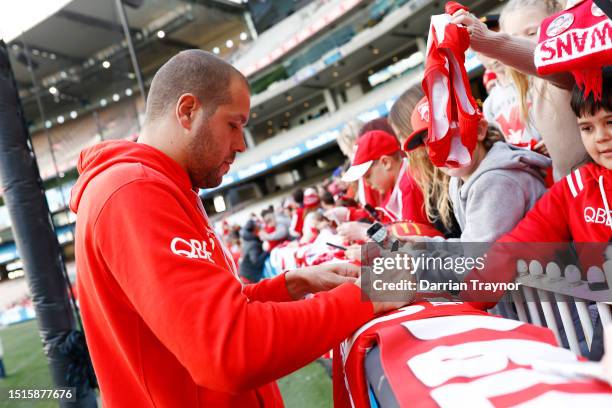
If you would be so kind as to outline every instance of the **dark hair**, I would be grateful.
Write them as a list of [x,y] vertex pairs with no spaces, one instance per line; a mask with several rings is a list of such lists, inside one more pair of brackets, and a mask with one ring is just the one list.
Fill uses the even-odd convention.
[[358,134],[358,138],[362,136],[366,133],[375,130],[381,130],[386,132],[394,136],[396,136],[393,129],[389,123],[386,118],[382,117],[380,118],[374,119],[370,121],[365,123],[360,130]]
[[335,204],[335,200],[334,199],[333,194],[326,190],[322,195],[321,197],[321,201],[326,204],[330,205],[334,205]]
[[186,93],[191,93],[197,96],[204,106],[207,116],[212,115],[220,105],[231,103],[232,97],[230,90],[230,81],[235,78],[241,80],[248,86],[246,78],[234,67],[222,59],[206,51],[191,49],[178,53],[161,66],[154,76],[146,101],[145,121],[150,122],[154,121],[166,113],[169,109],[173,109],[180,96]]
[[[252,220],[248,220],[244,227],[243,231],[249,232],[253,232],[256,229],[257,225],[256,221]],[[243,235],[242,233],[241,235]]]
[[261,211],[261,216],[262,218],[269,214],[274,214],[274,209],[272,205],[270,205],[270,206],[266,208]]
[[293,198],[296,203],[300,205],[303,205],[304,197],[304,192],[302,188],[297,188],[293,193]]
[[342,196],[344,197],[339,198],[337,202],[338,207],[339,206],[350,207],[357,207],[358,205],[357,201],[351,198]]
[[592,92],[585,96],[582,89],[577,84],[572,91],[570,104],[573,111],[578,118],[587,114],[592,116],[601,110],[612,112],[612,66],[605,66],[602,71],[602,93],[601,100],[595,100],[594,96]]
[[487,152],[492,148],[495,143],[500,142],[505,142],[505,138],[498,128],[490,124],[487,128],[487,133],[485,138],[482,142]]

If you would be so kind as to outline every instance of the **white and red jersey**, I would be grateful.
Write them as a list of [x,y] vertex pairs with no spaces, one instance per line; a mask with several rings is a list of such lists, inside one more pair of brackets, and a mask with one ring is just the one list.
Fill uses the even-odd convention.
[[374,207],[381,205],[384,201],[385,197],[384,197],[376,190],[367,184],[363,178],[360,178],[357,183],[358,188],[357,191],[357,200],[362,206],[368,204]]
[[432,16],[430,26],[427,46],[424,78],[422,82],[423,88],[428,100],[430,116],[427,137],[425,141],[431,161],[436,167],[466,167],[471,161],[473,152],[477,143],[477,126],[482,116],[471,93],[470,83],[465,67],[465,52],[469,46],[470,38],[466,27],[450,23],[451,17],[456,11],[466,8],[455,2],[448,2],[445,7],[446,14]]
[[290,234],[295,237],[301,237],[303,232],[304,220],[304,207],[298,207],[295,211],[292,217],[290,228]]
[[[271,251],[276,247],[285,241],[284,237],[283,239],[275,240],[265,240],[265,244],[267,244],[267,249],[265,250],[269,252]],[[264,230],[267,234],[271,234],[275,232],[276,230],[276,226],[266,226],[265,225]]]
[[545,407],[567,405],[568,401],[586,406],[612,406],[612,389],[609,385],[565,372],[561,374],[542,370],[541,366],[558,363],[579,364],[579,358],[569,350],[558,347],[552,332],[545,328],[517,321],[490,315],[465,303],[423,301],[416,303],[375,319],[365,325],[341,345],[339,355],[334,353],[334,407],[370,407],[364,364],[367,351],[376,344],[380,351],[380,362],[386,379],[398,405],[402,407],[503,407],[516,406]]
[[532,140],[538,141],[542,138],[533,127],[525,123],[521,117],[517,90],[512,82],[506,83],[499,82],[490,92],[483,104],[483,113],[488,122],[496,125],[503,134],[508,143],[520,147],[530,148]]
[[422,224],[432,226],[426,215],[423,193],[409,171],[407,161],[404,160],[400,171],[393,189],[386,200],[382,208],[387,216],[393,221],[402,221],[413,222]]

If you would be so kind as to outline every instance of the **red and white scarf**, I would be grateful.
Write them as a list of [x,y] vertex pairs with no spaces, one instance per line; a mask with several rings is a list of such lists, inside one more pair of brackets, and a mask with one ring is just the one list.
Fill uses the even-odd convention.
[[590,0],[570,1],[566,10],[545,19],[540,26],[539,42],[535,50],[534,62],[540,75],[546,75],[560,72],[569,71],[573,74],[578,85],[582,88],[585,96],[592,92],[596,100],[601,99],[602,83],[602,66],[612,65],[612,22],[599,7]]

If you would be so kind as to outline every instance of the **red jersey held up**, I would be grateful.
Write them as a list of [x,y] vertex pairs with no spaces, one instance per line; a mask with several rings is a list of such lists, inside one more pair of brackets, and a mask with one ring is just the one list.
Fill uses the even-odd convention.
[[124,141],[109,141],[82,151],[78,165],[80,176],[72,192],[70,207],[77,214],[76,233],[76,256],[78,289],[85,331],[104,407],[278,407],[283,405],[275,380],[303,366],[326,352],[373,316],[372,303],[362,302],[359,288],[350,283],[306,300],[291,301],[285,282],[285,275],[253,285],[242,286],[229,253],[215,234],[186,172],[173,160],[152,146]]

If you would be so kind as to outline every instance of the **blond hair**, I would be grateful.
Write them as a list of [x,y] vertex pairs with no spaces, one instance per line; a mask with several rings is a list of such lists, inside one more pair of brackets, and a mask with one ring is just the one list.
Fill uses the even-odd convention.
[[[548,17],[562,10],[565,2],[554,0],[510,0],[503,9],[500,15],[500,25],[501,31],[504,31],[504,22],[510,12],[521,11],[525,8],[530,7],[537,7],[542,9]],[[528,102],[528,94],[531,87],[531,82],[529,76],[524,74],[517,70],[507,67],[506,70],[507,74],[511,79],[516,87],[519,99],[519,107],[521,118],[525,124],[530,124]]]
[[357,138],[360,130],[363,125],[361,121],[355,119],[347,122],[345,126],[341,130],[337,137],[337,143],[339,147],[343,153],[346,157],[351,158],[352,152]]
[[[440,221],[448,230],[452,229],[453,223],[452,208],[448,188],[450,177],[432,164],[426,149],[419,148],[408,153],[408,164],[411,173],[424,195],[425,212],[430,222]],[[391,108],[388,119],[402,143],[414,130],[410,122],[412,112],[424,94],[420,85],[414,85],[403,93],[397,100]]]

